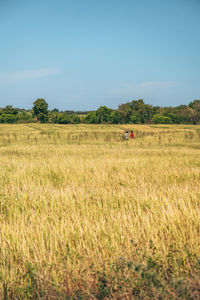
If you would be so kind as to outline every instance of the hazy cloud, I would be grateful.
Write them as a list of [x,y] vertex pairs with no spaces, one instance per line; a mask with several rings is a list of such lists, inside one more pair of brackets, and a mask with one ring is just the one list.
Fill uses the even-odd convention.
[[59,71],[58,69],[52,68],[42,68],[44,69],[28,70],[20,71],[4,72],[0,72],[0,85],[5,85],[15,83],[21,81],[27,80],[36,79],[40,78],[54,75],[58,73]]
[[152,92],[157,92],[155,91],[171,88],[178,86],[178,83],[176,82],[172,82],[168,81],[164,82],[160,81],[150,81],[148,82],[144,82],[137,84],[127,84],[129,83],[124,84],[121,88],[114,88],[109,91],[109,94],[114,96],[118,95],[127,96],[129,97],[140,94],[141,96],[144,94]]

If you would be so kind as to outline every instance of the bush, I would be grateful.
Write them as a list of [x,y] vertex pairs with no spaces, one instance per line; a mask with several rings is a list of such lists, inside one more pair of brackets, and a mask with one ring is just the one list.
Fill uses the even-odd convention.
[[140,117],[136,114],[132,114],[134,115],[131,115],[130,119],[131,123],[135,124],[139,124],[140,122]]
[[61,113],[58,113],[57,117],[56,118],[55,122],[61,124],[76,124],[80,123],[80,119],[78,115],[74,114],[72,114],[72,115],[65,112]]
[[18,119],[18,116],[13,114],[6,114],[4,113],[0,115],[0,123],[16,123]]
[[170,117],[165,116],[157,114],[155,114],[152,119],[153,123],[158,124],[171,124],[173,123]]

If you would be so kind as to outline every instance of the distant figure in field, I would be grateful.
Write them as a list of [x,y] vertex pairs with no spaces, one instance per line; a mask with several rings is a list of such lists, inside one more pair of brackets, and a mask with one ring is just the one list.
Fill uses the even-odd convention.
[[128,140],[129,136],[129,135],[128,131],[126,131],[124,136],[125,140]]
[[132,139],[134,138],[134,134],[133,131],[131,131],[130,136],[131,140]]

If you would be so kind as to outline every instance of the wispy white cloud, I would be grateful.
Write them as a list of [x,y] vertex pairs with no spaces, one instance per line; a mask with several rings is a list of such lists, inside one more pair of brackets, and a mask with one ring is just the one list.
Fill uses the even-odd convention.
[[36,79],[49,76],[55,75],[55,74],[59,73],[59,70],[54,68],[41,68],[43,69],[27,70],[20,71],[4,72],[0,72],[0,85],[5,85],[14,83],[27,80]]
[[127,83],[122,86],[123,87],[118,88],[114,88],[109,91],[109,94],[114,96],[121,95],[127,97],[136,95],[140,94],[141,96],[148,93],[153,92],[160,90],[172,88],[178,86],[178,82],[166,81],[147,81],[149,82],[144,82],[137,84],[129,84]]

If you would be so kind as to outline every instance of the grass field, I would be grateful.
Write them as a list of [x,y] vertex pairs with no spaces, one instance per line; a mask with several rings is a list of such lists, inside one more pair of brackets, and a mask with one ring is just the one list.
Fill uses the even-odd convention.
[[[0,299],[199,299],[200,295],[200,126],[178,125],[84,125],[20,124],[20,125],[0,125]],[[122,139],[125,129],[134,129],[136,138],[127,142]]]

